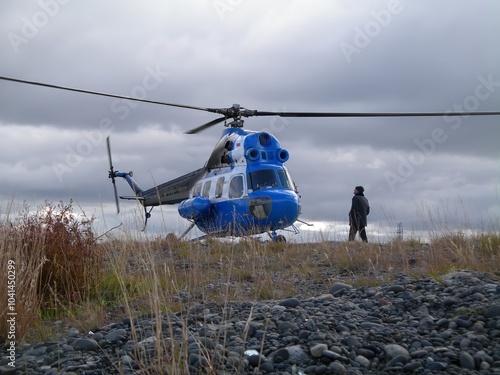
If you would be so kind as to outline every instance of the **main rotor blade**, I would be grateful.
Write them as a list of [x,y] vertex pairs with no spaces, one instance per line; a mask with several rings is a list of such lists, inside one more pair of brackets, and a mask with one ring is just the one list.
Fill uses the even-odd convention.
[[113,94],[86,90],[56,85],[33,81],[24,80],[8,77],[0,76],[0,80],[4,80],[14,82],[56,89],[120,99],[174,107],[198,110],[213,113],[223,114],[224,118],[219,118],[197,128],[188,131],[187,134],[195,134],[226,119],[231,117],[236,118],[240,116],[246,117],[261,116],[300,117],[304,118],[323,117],[333,117],[344,118],[355,117],[359,118],[364,117],[428,117],[451,116],[493,116],[500,115],[500,111],[493,111],[471,112],[464,111],[428,112],[368,112],[364,113],[356,112],[291,112],[261,111],[244,109],[234,105],[228,108],[208,108],[158,101]]
[[81,93],[101,96],[114,98],[134,101],[147,103],[160,105],[198,110],[210,112],[213,112],[213,110],[206,108],[166,102],[144,99],[127,96],[113,94],[93,91],[74,88],[69,87],[50,84],[40,82],[17,79],[8,77],[0,76],[0,80],[4,80],[14,82],[32,85],[68,91]]
[[269,116],[292,117],[338,117],[342,118],[357,117],[428,117],[451,116],[489,116],[500,115],[500,111],[467,112],[454,112],[450,111],[444,112],[374,112],[370,113],[348,112],[283,112],[261,111],[244,110],[241,115],[246,117],[257,116]]
[[195,134],[200,132],[225,120],[227,118],[225,117],[220,117],[196,128],[190,130],[184,133],[187,134]]

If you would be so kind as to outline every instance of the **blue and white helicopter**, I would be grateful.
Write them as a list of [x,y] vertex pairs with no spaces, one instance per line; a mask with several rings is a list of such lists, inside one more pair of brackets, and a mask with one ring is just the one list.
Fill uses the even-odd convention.
[[[132,172],[120,172],[113,169],[108,137],[108,155],[110,162],[109,176],[115,185],[115,178],[120,177],[127,181],[136,196],[119,198],[137,200],[145,207],[146,223],[154,206],[166,204],[178,204],[179,215],[191,222],[189,228],[181,235],[180,240],[195,226],[206,235],[196,239],[212,236],[220,237],[233,236],[245,236],[267,232],[273,241],[284,242],[286,237],[276,232],[280,230],[288,230],[299,233],[294,225],[301,212],[300,195],[285,165],[290,153],[283,148],[277,138],[266,132],[256,132],[243,129],[242,111],[238,105],[234,105],[229,110],[235,114],[227,126],[204,167],[147,190],[142,190],[132,177]],[[189,132],[193,134],[208,127],[204,125]],[[223,117],[208,124],[211,126],[227,119]]]
[[184,238],[196,225],[205,235],[196,239],[208,236],[246,236],[268,232],[273,241],[285,241],[285,236],[276,233],[280,230],[298,231],[294,224],[298,221],[306,223],[298,219],[301,212],[300,194],[285,165],[290,153],[281,146],[277,138],[266,132],[247,131],[243,129],[243,118],[260,116],[300,117],[304,118],[319,117],[415,117],[500,115],[500,111],[482,112],[391,112],[387,113],[303,112],[271,112],[245,109],[236,104],[228,108],[205,108],[92,91],[0,76],[1,80],[81,93],[220,114],[222,116],[186,133],[194,134],[224,121],[226,128],[204,167],[144,191],[132,177],[134,173],[115,171],[112,162],[109,136],[107,140],[107,146],[110,169],[108,175],[113,184],[117,211],[119,213],[119,203],[115,179],[122,178],[126,180],[132,189],[134,196],[121,196],[122,199],[137,200],[144,208],[146,225],[154,207],[166,204],[178,204],[179,215],[192,223],[180,238]]

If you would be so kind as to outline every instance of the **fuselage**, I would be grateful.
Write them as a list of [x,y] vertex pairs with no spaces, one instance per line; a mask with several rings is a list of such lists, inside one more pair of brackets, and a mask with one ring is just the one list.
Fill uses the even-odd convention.
[[194,223],[200,230],[209,235],[220,236],[242,236],[287,228],[295,222],[300,214],[300,198],[296,188],[284,164],[288,159],[288,152],[283,148],[275,137],[265,132],[251,132],[238,128],[230,128],[224,132],[207,163],[206,172],[194,185],[190,192],[189,198],[179,203],[178,211],[180,215]]

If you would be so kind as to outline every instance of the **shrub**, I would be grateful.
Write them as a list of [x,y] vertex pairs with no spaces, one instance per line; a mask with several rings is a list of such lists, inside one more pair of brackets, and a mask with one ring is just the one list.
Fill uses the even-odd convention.
[[[68,205],[61,202],[57,205],[47,202],[33,213],[26,203],[18,216],[11,222],[8,215],[6,220],[0,224],[0,243],[1,251],[0,266],[6,271],[8,261],[14,261],[16,266],[16,311],[22,313],[17,322],[18,340],[23,337],[27,327],[32,323],[32,319],[38,315],[40,311],[54,315],[60,314],[61,307],[84,301],[90,294],[98,279],[102,264],[101,258],[92,228],[94,217],[79,219],[73,212],[72,200]],[[6,298],[1,298],[0,311],[6,311]]]

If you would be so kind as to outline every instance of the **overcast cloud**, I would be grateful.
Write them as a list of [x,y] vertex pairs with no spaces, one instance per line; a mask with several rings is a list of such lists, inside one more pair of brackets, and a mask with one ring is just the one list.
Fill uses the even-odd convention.
[[[228,107],[237,102],[248,109],[297,111],[392,112],[496,111],[500,110],[500,3],[496,0],[434,1],[257,1],[251,0],[127,1],[63,0],[9,1],[0,3],[0,75],[90,90],[204,107]],[[344,237],[353,186],[363,185],[372,207],[368,230],[389,234],[400,221],[408,232],[419,230],[435,218],[443,225],[490,229],[500,218],[500,178],[499,117],[466,117],[341,119],[251,118],[244,121],[247,129],[271,131],[291,153],[287,166],[303,197],[302,220],[318,222],[315,228],[335,239]],[[205,163],[222,130],[222,125],[194,136],[181,134],[216,117],[206,112],[143,104],[0,81],[0,198],[3,214],[12,198],[37,206],[45,200],[56,201],[74,199],[88,214],[105,215],[108,228],[134,211],[134,202],[120,202],[125,213],[116,218],[112,188],[107,176],[106,136],[111,134],[115,168],[134,171],[136,180],[145,188],[199,168]],[[152,225],[180,232],[189,224],[176,216],[176,207],[162,207],[163,215],[153,215]],[[129,187],[119,181],[119,194],[130,195]]]

